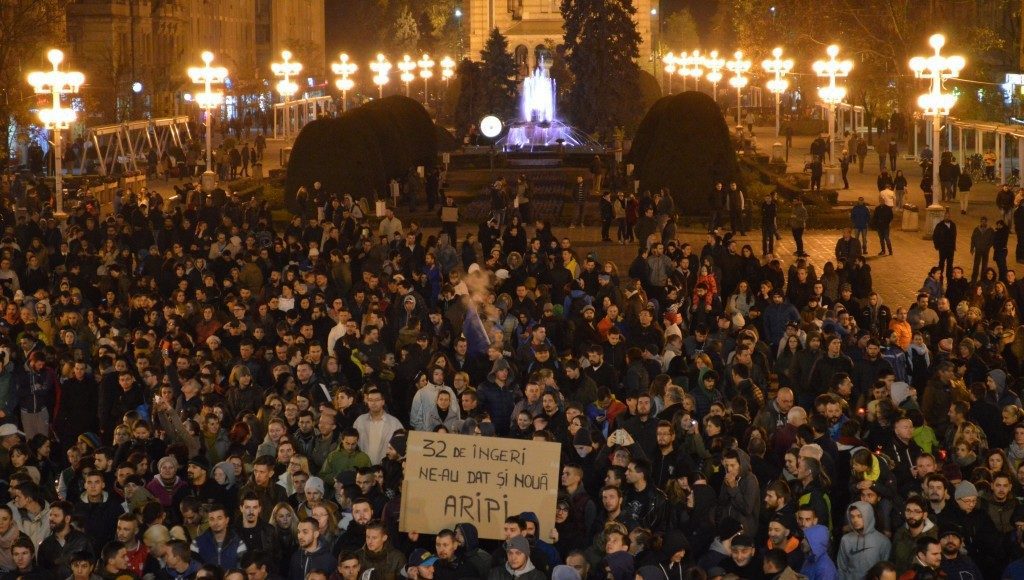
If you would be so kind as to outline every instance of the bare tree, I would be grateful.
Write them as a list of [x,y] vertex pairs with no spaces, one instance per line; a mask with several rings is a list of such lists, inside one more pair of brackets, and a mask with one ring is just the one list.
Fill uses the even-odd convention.
[[46,66],[45,49],[58,43],[62,35],[60,25],[64,20],[63,16],[68,0],[1,0],[0,5],[0,154],[5,162],[9,158],[11,138],[9,121],[13,118],[18,126],[24,126],[29,119],[29,107],[32,102],[33,88],[27,84],[26,76],[29,71]]

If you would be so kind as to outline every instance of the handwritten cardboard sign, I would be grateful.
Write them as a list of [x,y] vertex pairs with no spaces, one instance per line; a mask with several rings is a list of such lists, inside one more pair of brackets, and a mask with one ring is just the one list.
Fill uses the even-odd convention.
[[405,532],[435,533],[460,523],[473,523],[483,539],[504,539],[503,528],[505,517],[534,511],[540,522],[539,538],[548,539],[553,526],[559,481],[560,446],[556,443],[426,432],[411,432],[408,440],[401,506],[400,529]]

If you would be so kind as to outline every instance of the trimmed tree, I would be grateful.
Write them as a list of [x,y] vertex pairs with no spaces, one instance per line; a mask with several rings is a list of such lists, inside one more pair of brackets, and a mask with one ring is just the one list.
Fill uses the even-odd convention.
[[634,18],[637,12],[632,0],[562,0],[561,9],[564,20],[566,61],[575,81],[567,97],[574,124],[587,132],[597,132],[607,136],[616,126],[634,126],[641,113],[638,58],[641,39]]
[[483,107],[487,114],[493,114],[503,119],[509,119],[514,114],[517,89],[517,68],[513,57],[508,48],[508,40],[498,29],[494,27],[481,53],[480,83],[483,100]]
[[464,135],[470,126],[479,122],[484,114],[485,107],[480,65],[468,59],[464,59],[458,66],[455,78],[457,85],[458,94],[454,110],[454,123],[460,135]]
[[741,180],[738,163],[726,122],[720,109],[710,96],[700,92],[689,91],[659,99],[649,110],[639,125],[627,161],[635,164],[635,178],[639,180],[641,190],[657,191],[663,187],[668,187],[681,214],[698,215],[709,210],[709,197],[715,181]]

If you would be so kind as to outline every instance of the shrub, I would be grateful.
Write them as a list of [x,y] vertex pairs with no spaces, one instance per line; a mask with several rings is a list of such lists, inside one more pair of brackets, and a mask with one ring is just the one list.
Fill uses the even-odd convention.
[[706,213],[709,207],[709,195],[716,181],[742,181],[727,125],[717,104],[704,93],[691,91],[659,99],[641,121],[629,155],[629,162],[634,163],[641,190],[656,191],[663,187],[668,187],[681,213],[693,214]]

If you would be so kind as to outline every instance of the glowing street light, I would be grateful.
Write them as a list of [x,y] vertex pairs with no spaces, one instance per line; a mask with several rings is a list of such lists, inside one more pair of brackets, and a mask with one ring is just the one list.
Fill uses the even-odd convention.
[[286,49],[281,52],[282,63],[272,63],[271,68],[274,75],[283,78],[276,85],[277,90],[286,105],[283,110],[285,115],[284,135],[288,136],[290,132],[291,118],[291,113],[287,104],[298,91],[300,87],[290,78],[298,75],[302,71],[302,67],[301,63],[291,61],[292,53]]
[[783,49],[777,46],[772,52],[773,59],[767,59],[762,62],[762,67],[766,73],[774,75],[774,78],[768,81],[767,86],[768,90],[775,95],[776,113],[776,138],[780,133],[780,119],[781,95],[788,89],[789,83],[784,77],[793,69],[794,63],[792,59],[782,59]]
[[958,77],[966,62],[962,56],[942,56],[941,50],[946,40],[942,34],[934,34],[929,39],[929,44],[934,50],[934,54],[927,57],[915,57],[910,60],[909,65],[916,78],[925,78],[930,80],[930,91],[919,96],[918,105],[926,116],[932,116],[932,179],[933,187],[940,183],[939,176],[939,159],[941,123],[941,117],[949,114],[956,101],[955,93],[942,93],[942,80]]
[[198,105],[205,111],[206,129],[206,169],[202,175],[201,182],[204,191],[209,192],[213,190],[216,184],[216,174],[212,168],[212,110],[224,103],[224,92],[212,90],[212,84],[222,84],[228,76],[227,68],[211,66],[214,56],[210,51],[204,51],[201,56],[204,63],[204,67],[190,67],[187,72],[193,83],[203,85],[203,90],[195,93],[194,98]]
[[672,81],[678,66],[677,58],[673,52],[670,52],[663,56],[662,61],[664,65],[664,70],[667,74],[668,82],[668,93],[672,95]]
[[392,65],[381,52],[377,54],[376,60],[370,63],[369,68],[375,73],[372,80],[378,86],[379,98],[383,98],[383,87],[389,82],[389,75]]
[[700,79],[705,75],[704,66],[704,57],[701,55],[700,50],[694,50],[691,54],[690,59],[689,76],[695,79],[695,90],[700,91]]
[[434,74],[433,69],[436,64],[434,60],[430,58],[429,54],[424,53],[421,59],[417,63],[419,70],[419,76],[423,79],[424,85],[424,105],[428,107],[429,103],[428,81]]
[[350,61],[350,56],[346,53],[341,53],[339,57],[339,62],[332,64],[332,70],[334,74],[339,76],[335,83],[336,87],[342,92],[342,98],[343,112],[347,111],[347,92],[354,87],[354,82],[350,77],[358,71],[358,65]]
[[61,101],[62,95],[77,93],[85,80],[83,73],[75,71],[64,72],[58,69],[64,58],[64,53],[56,48],[47,52],[47,57],[52,66],[51,71],[38,71],[29,73],[27,80],[37,94],[50,94],[52,99],[51,107],[39,109],[39,117],[45,128],[52,130],[54,147],[53,153],[55,174],[56,206],[54,215],[59,221],[67,217],[63,210],[62,145],[61,132],[77,119],[74,109],[63,107]]
[[729,80],[729,84],[737,90],[737,111],[736,120],[738,126],[742,121],[741,110],[741,90],[748,84],[749,80],[745,75],[748,73],[752,65],[751,60],[743,58],[743,51],[737,50],[734,54],[734,58],[726,63],[726,68],[734,74]]
[[442,70],[442,78],[445,82],[446,88],[447,89],[451,78],[455,76],[455,71],[454,71],[456,64],[454,60],[449,56],[445,56],[440,63]]
[[713,98],[717,103],[717,86],[723,77],[721,70],[725,67],[726,61],[718,56],[718,50],[713,50],[703,60],[703,64],[707,71],[705,76],[707,80],[713,84]]
[[829,79],[829,84],[818,88],[818,94],[823,103],[829,105],[828,125],[830,144],[830,161],[835,158],[834,119],[836,106],[844,100],[847,92],[845,87],[837,85],[836,79],[848,76],[853,67],[853,61],[848,59],[844,60],[838,60],[839,46],[834,44],[827,47],[826,52],[829,58],[828,60],[818,60],[813,63],[812,68],[817,76]]
[[401,71],[400,80],[405,84],[406,96],[410,97],[410,83],[415,79],[415,75],[411,72],[417,68],[416,62],[412,60],[410,56],[406,54],[397,64],[398,69]]

